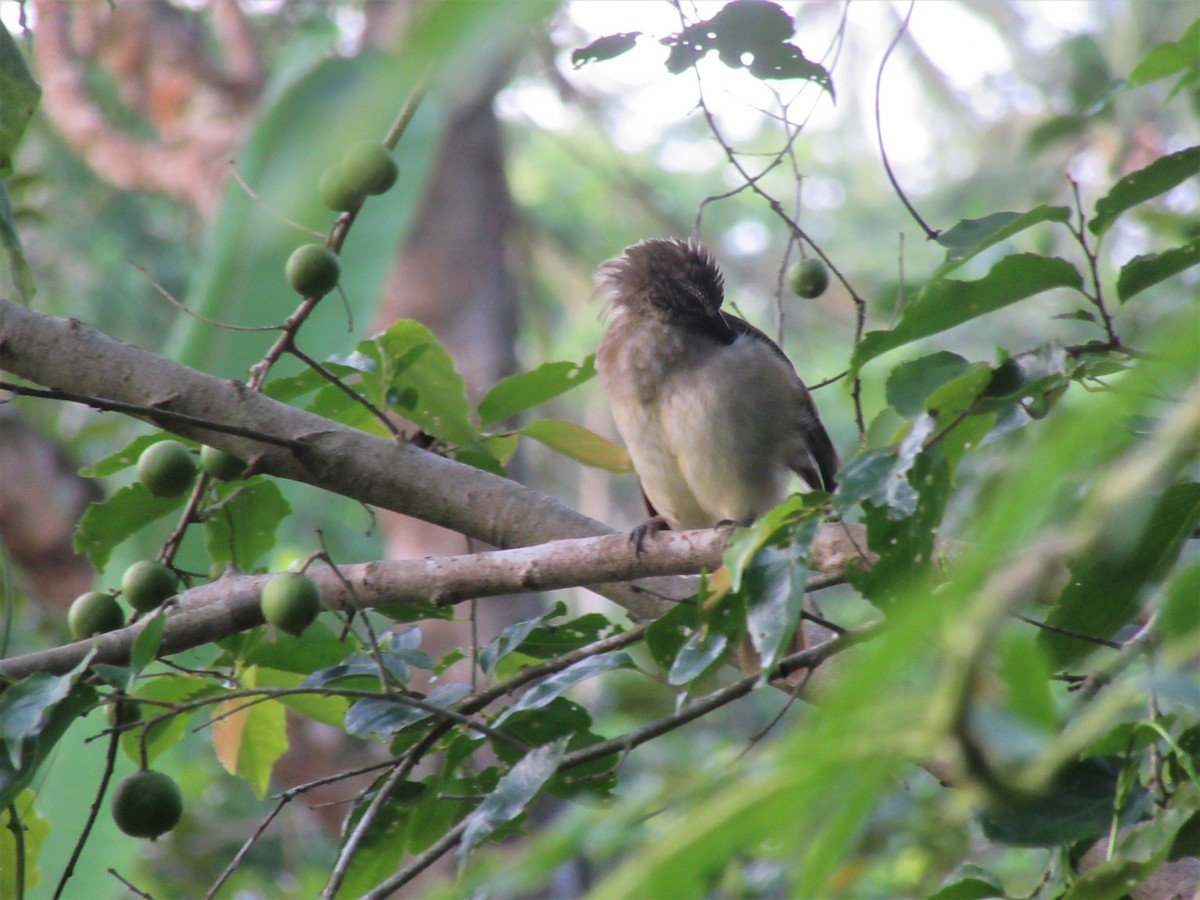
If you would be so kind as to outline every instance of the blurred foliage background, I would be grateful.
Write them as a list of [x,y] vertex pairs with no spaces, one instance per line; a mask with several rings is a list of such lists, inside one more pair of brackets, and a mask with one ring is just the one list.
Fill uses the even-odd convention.
[[[570,53],[603,35],[637,30],[655,36],[679,29],[678,12],[667,2],[464,3],[442,33],[420,33],[419,4],[342,0],[241,3],[262,72],[236,112],[187,109],[193,131],[230,130],[196,194],[112,178],[42,107],[21,147],[8,188],[37,289],[35,305],[225,377],[243,379],[268,337],[220,329],[184,316],[158,288],[211,319],[245,325],[273,323],[293,308],[281,265],[304,228],[325,229],[331,216],[316,203],[316,178],[349,141],[381,134],[424,60],[384,54],[399,40],[440,61],[443,78],[397,149],[404,188],[369,206],[342,258],[346,308],[327,302],[305,333],[318,360],[343,351],[387,322],[377,310],[396,287],[396,262],[424,226],[430,201],[479,217],[471,196],[426,195],[440,161],[465,148],[464,109],[493,117],[510,196],[511,212],[497,228],[504,258],[482,276],[515,284],[510,359],[483,379],[557,360],[583,362],[599,340],[598,308],[588,301],[594,267],[638,239],[699,232],[725,266],[730,303],[783,344],[810,385],[843,372],[853,343],[854,306],[837,283],[819,300],[797,301],[781,284],[789,252],[786,232],[760,198],[739,186],[696,103],[696,79],[663,72],[664,49],[649,39],[620,59],[573,68]],[[1116,178],[1200,140],[1200,89],[1169,99],[1170,80],[1127,94],[1121,82],[1150,47],[1178,38],[1196,15],[1193,3],[1180,2],[950,2],[916,4],[910,28],[881,77],[880,118],[895,174],[925,218],[940,228],[1000,210],[1070,203],[1072,178],[1089,208]],[[905,12],[904,3],[783,2],[797,22],[796,42],[833,73],[836,103],[811,84],[790,100],[792,117],[806,123],[793,148],[795,171],[783,166],[763,179],[764,190],[783,200],[869,303],[869,328],[891,325],[902,285],[922,282],[945,252],[924,240],[886,182],[875,134],[875,76]],[[877,895],[929,893],[959,859],[977,854],[1017,896],[1035,891],[1050,850],[996,849],[945,809],[934,777],[916,771],[877,808],[855,857],[857,884]],[[86,867],[125,842],[130,872],[165,897],[210,881],[264,812],[245,785],[222,772],[198,738],[169,750],[187,796],[203,797],[188,827],[146,851],[102,821],[74,884],[84,897],[106,876]],[[214,2],[119,2],[112,12],[156,8],[142,32],[95,32],[71,52],[93,100],[115,130],[150,138],[167,134],[152,105],[132,106],[120,80],[146,74],[111,62],[164,28],[195,33],[194,52],[218,58]],[[650,745],[624,771],[621,793],[639,816],[650,799],[692,789],[691,772],[720,772],[788,702],[763,693]],[[1095,325],[1074,316],[1078,299],[1052,292],[891,355],[889,365],[942,346],[974,360],[1050,341],[1077,343],[1098,337]],[[314,895],[335,850],[301,811],[263,842],[231,883],[240,896]],[[319,525],[339,561],[367,560],[385,554],[386,532],[356,504],[285,487],[293,512],[271,567],[305,554]],[[641,519],[636,483],[572,463],[529,441],[519,461],[522,480],[620,529]],[[1200,236],[1200,187],[1193,179],[1116,224],[1099,260],[1107,284],[1126,260]],[[706,59],[700,67],[714,120],[741,152],[773,153],[784,139],[765,84]],[[76,774],[98,770],[100,749],[84,727],[60,746],[37,786],[42,814],[55,823],[42,852],[43,871],[59,871],[84,815]],[[78,407],[17,401],[9,405],[76,465],[87,465],[127,442],[137,425]],[[10,554],[4,558],[6,585],[16,605],[6,648],[10,654],[63,634],[62,604],[36,595]],[[590,702],[602,728],[614,731],[671,708],[672,694],[618,674]],[[1035,436],[1019,430],[965,462],[944,533],[980,504],[1003,501],[978,493],[991,472],[1027,451]],[[1120,306],[1116,329],[1133,346],[1172,313],[1197,301],[1197,271],[1160,284],[1153,302]],[[99,16],[108,5],[0,2],[0,15],[31,59],[49,52],[44,31],[56,16]],[[586,809],[567,812],[559,834],[604,858],[645,832],[625,816],[600,827]],[[615,437],[599,387],[588,383],[546,412]],[[824,421],[846,455],[857,439],[850,396],[835,383],[816,394]],[[759,859],[728,876],[720,891],[738,897],[776,894],[778,869]],[[866,422],[883,409],[883,365],[864,369]],[[153,530],[117,550],[108,572],[119,572],[162,539]],[[562,870],[538,891],[568,896],[587,876]],[[475,333],[451,349],[465,371],[488,337]],[[963,276],[981,275],[995,258],[983,256]],[[821,602],[858,604],[848,589]],[[451,265],[481,266],[468,248]],[[582,594],[570,599],[584,608],[599,602]],[[208,77],[193,58],[197,85]]]

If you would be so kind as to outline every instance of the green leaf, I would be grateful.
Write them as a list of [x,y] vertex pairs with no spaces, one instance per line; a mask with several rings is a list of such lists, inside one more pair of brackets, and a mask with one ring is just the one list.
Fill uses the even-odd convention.
[[616,473],[632,472],[632,466],[627,452],[620,446],[581,426],[569,421],[558,419],[542,419],[528,423],[520,429],[520,433],[544,444],[557,452],[589,466]]
[[164,431],[156,431],[150,434],[137,436],[122,448],[107,455],[91,465],[80,470],[80,475],[87,478],[95,478],[108,477],[136,464],[142,452],[151,445],[167,438],[181,440]]
[[1200,237],[1184,245],[1172,248],[1161,253],[1136,256],[1122,267],[1118,276],[1117,289],[1119,299],[1124,302],[1143,290],[1156,284],[1184,270],[1200,263]]
[[[50,822],[37,811],[34,791],[26,788],[7,806],[0,813],[0,896],[9,897],[25,896],[24,891],[39,885],[42,880],[38,862],[41,849],[50,830]],[[23,882],[18,890],[17,875],[23,866],[24,872]],[[21,841],[19,849],[15,834],[19,828],[21,835]],[[12,822],[10,818],[15,809],[18,822]],[[18,851],[22,854],[19,867],[17,860]]]
[[477,665],[484,674],[491,675],[499,661],[522,645],[531,632],[544,625],[550,620],[560,617],[566,613],[566,606],[559,601],[550,611],[540,616],[517,622],[507,626],[477,654]]
[[110,499],[90,504],[81,518],[74,537],[75,550],[86,554],[98,570],[104,570],[114,548],[149,524],[183,505],[187,497],[154,497],[138,482],[119,489]]
[[797,523],[801,523],[805,516],[823,515],[825,495],[814,492],[806,494],[793,494],[749,525],[735,530],[724,553],[723,561],[728,570],[730,589],[735,592],[739,591],[745,570],[750,566],[761,548],[771,542],[785,547],[795,539]]
[[1131,892],[1132,888],[1150,876],[1169,858],[1176,838],[1187,825],[1198,803],[1195,783],[1185,785],[1180,793],[1172,797],[1172,807],[1161,811],[1146,821],[1140,822],[1118,836],[1109,859],[1075,878],[1063,900],[1089,900],[1100,897],[1123,897],[1143,894]]
[[[311,719],[339,729],[343,727],[348,704],[347,698],[337,696],[329,696],[297,694],[279,697],[277,701],[287,708]],[[297,687],[304,678],[301,674],[289,671],[256,667],[256,687]]]
[[33,77],[18,46],[4,25],[0,22],[0,95],[5,99],[0,108],[0,175],[12,171],[13,156],[40,99],[41,88]]
[[647,648],[661,670],[668,671],[692,632],[696,628],[697,618],[696,606],[688,604],[680,604],[674,606],[654,621],[647,630],[645,639]]
[[148,665],[156,659],[160,648],[166,620],[165,609],[161,607],[149,617],[133,642],[130,652],[130,667],[136,672],[140,672]]
[[955,874],[952,881],[944,885],[935,893],[930,896],[929,900],[987,900],[987,898],[1003,898],[1007,896],[1001,883],[992,875],[975,864],[969,863],[961,867]]
[[1195,601],[1200,595],[1200,564],[1193,563],[1177,572],[1167,587],[1166,596],[1159,618],[1158,623],[1163,635],[1173,640],[1179,640],[1200,628],[1200,604]]
[[935,446],[917,456],[911,468],[911,474],[902,481],[912,492],[912,508],[907,515],[896,515],[909,507],[880,504],[873,500],[863,505],[863,517],[867,527],[868,549],[880,555],[878,561],[867,570],[852,569],[849,580],[871,602],[885,609],[890,607],[933,568],[936,559],[935,541],[951,492],[950,468]]
[[578,69],[591,62],[607,61],[622,55],[634,47],[642,32],[629,32],[603,36],[585,47],[576,49],[572,52],[571,59],[573,68]]
[[7,188],[3,180],[0,180],[0,246],[5,250],[3,258],[6,262],[17,297],[26,304],[31,302],[36,292],[32,273],[22,247]]
[[503,379],[491,388],[479,403],[478,410],[481,426],[485,427],[490,424],[510,417],[531,407],[547,401],[591,379],[596,373],[593,353],[580,365],[565,361],[545,363],[531,371],[513,375]]
[[[348,733],[357,736],[379,735],[386,736],[394,734],[404,728],[433,716],[431,711],[403,702],[403,698],[365,698],[354,703],[346,713],[344,727]],[[436,686],[423,700],[427,704],[442,708],[447,708],[467,696],[471,690],[470,685],[462,682],[444,682]]]
[[455,855],[461,868],[472,849],[493,834],[499,826],[512,820],[521,814],[555,772],[565,750],[565,740],[538,747],[531,751],[500,778],[496,787],[466,819],[466,827]]
[[686,685],[707,671],[724,658],[729,646],[729,637],[724,633],[711,629],[700,627],[695,630],[684,643],[671,665],[667,678],[669,685]]
[[[1090,757],[1066,765],[1050,789],[1038,797],[1025,801],[998,802],[979,817],[985,836],[996,842],[1018,846],[1057,846],[1106,833],[1114,816],[1121,767],[1119,762],[1108,758]],[[1134,821],[1149,802],[1150,794],[1140,787],[1122,806],[1119,819],[1124,822]]]
[[276,530],[292,511],[276,483],[272,480],[260,479],[247,484],[242,484],[232,488],[223,486],[219,490],[224,496],[219,505],[204,521],[205,544],[210,559],[214,562],[232,561],[240,571],[252,571],[259,558],[274,548],[276,543]]
[[[272,699],[252,703],[244,697],[221,702],[215,708],[217,716],[212,726],[212,740],[216,755],[228,773],[244,778],[252,786],[258,799],[264,799],[269,786],[271,771],[275,762],[288,748],[286,729],[286,711],[282,704]],[[257,669],[251,667],[240,673],[242,687],[257,687]]]
[[741,592],[745,598],[747,634],[758,656],[764,677],[771,672],[790,646],[803,608],[810,547],[819,523],[814,517],[804,521],[794,534],[791,542],[783,546],[764,546],[746,569]]
[[943,331],[1047,290],[1059,287],[1081,288],[1082,279],[1077,269],[1063,259],[1024,253],[1005,257],[995,263],[987,275],[975,281],[933,280],[904,308],[899,323],[891,331],[874,331],[866,334],[855,349],[852,362],[854,371],[875,357],[908,343]]
[[936,242],[947,249],[946,261],[933,278],[939,278],[952,269],[959,266],[988,248],[1034,225],[1047,221],[1066,223],[1069,219],[1071,211],[1067,207],[1041,205],[1024,213],[1010,212],[999,212],[977,219],[964,219],[937,237]]
[[[217,695],[224,692],[219,686],[208,680],[193,676],[172,673],[160,675],[150,679],[143,679],[139,682],[136,695],[130,697],[135,701],[142,699],[170,704],[180,703]],[[186,735],[189,715],[171,715],[149,727],[145,742],[146,752],[146,764],[151,766],[159,755],[180,741]],[[141,744],[142,728],[138,727],[121,732],[122,750],[128,758],[141,765]],[[165,711],[166,707],[158,703],[142,703],[143,719],[149,719]]]
[[1149,50],[1135,66],[1128,76],[1129,84],[1135,86],[1142,85],[1200,66],[1200,18],[1192,22],[1177,41],[1161,43]]
[[[75,675],[53,676],[43,673],[34,673],[16,684],[10,685],[0,697],[0,809],[6,808],[28,785],[70,725],[95,705],[98,693],[89,685],[70,685]],[[9,694],[16,692],[10,701]]]
[[587,657],[559,672],[543,680],[523,694],[517,702],[506,709],[495,721],[494,725],[499,725],[511,715],[520,711],[541,709],[568,690],[588,679],[612,670],[622,668],[634,668],[633,659],[625,652],[612,652],[596,656]]
[[1194,146],[1159,158],[1145,167],[1120,179],[1106,195],[1097,202],[1094,215],[1087,225],[1096,236],[1102,236],[1117,218],[1128,209],[1165,192],[1200,172],[1200,146]]
[[963,357],[948,351],[940,351],[900,364],[893,369],[886,382],[885,395],[888,403],[905,418],[912,419],[927,410],[925,400],[934,389],[963,374],[969,364]]
[[471,408],[463,378],[458,372],[450,355],[427,327],[413,320],[400,320],[374,339],[379,349],[382,366],[380,378],[387,391],[389,406],[428,433],[453,445],[480,450],[478,432],[471,422]]
[[[1072,567],[1070,580],[1047,618],[1049,624],[1069,631],[1100,638],[1110,638],[1137,614],[1146,586],[1164,577],[1200,521],[1200,483],[1174,484],[1156,498],[1147,498],[1153,505],[1147,510],[1128,510],[1123,523],[1124,546],[1108,546],[1106,551],[1076,562]],[[1070,666],[1095,649],[1094,643],[1059,633],[1042,630],[1037,639],[1055,666]]]
[[997,675],[1003,688],[1006,709],[1029,725],[1042,730],[1048,735],[1056,733],[1059,725],[1059,718],[1050,688],[1052,672],[1043,653],[1032,636],[1026,633],[1011,632],[1003,636],[997,649]]

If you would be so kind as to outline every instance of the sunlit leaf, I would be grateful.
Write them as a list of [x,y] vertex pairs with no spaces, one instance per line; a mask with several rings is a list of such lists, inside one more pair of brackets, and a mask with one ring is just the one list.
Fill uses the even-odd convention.
[[1142,85],[1200,66],[1200,18],[1191,23],[1177,41],[1172,41],[1159,44],[1146,53],[1129,74],[1128,80],[1131,85]]
[[[20,792],[10,804],[0,810],[0,897],[22,897],[26,889],[38,886],[42,880],[38,862],[41,849],[50,830],[50,822],[40,814],[36,807],[34,792],[27,788]],[[23,875],[19,889],[17,881],[18,875]],[[17,853],[22,856],[18,865]],[[16,822],[10,818],[15,812]]]
[[[216,756],[229,773],[246,779],[261,800],[265,796],[269,785],[271,772],[275,762],[288,748],[285,709],[279,702],[271,699],[255,701],[244,697],[221,702],[215,708],[216,717],[212,727],[212,740]],[[256,670],[252,667],[240,673],[243,687],[257,687]]]
[[581,426],[569,421],[558,419],[540,419],[527,424],[520,429],[520,433],[544,444],[557,452],[590,466],[617,473],[632,472],[632,466],[627,452],[620,446]]

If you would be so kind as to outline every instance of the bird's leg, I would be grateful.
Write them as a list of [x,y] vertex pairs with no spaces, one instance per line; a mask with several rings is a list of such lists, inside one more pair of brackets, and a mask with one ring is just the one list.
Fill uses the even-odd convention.
[[634,544],[637,555],[640,557],[644,549],[644,542],[649,535],[658,531],[669,530],[669,525],[661,515],[656,514],[634,528],[630,533],[629,540]]

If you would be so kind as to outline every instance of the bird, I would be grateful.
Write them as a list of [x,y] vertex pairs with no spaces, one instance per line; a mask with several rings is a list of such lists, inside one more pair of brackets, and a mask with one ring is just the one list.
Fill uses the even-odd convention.
[[639,550],[648,532],[664,529],[681,530],[750,523],[786,497],[793,472],[812,490],[835,491],[838,455],[803,381],[778,344],[752,324],[723,310],[724,277],[713,255],[696,240],[644,239],[596,269],[594,298],[602,302],[606,326],[596,354],[596,367],[619,433],[628,450],[650,518],[632,533]]

